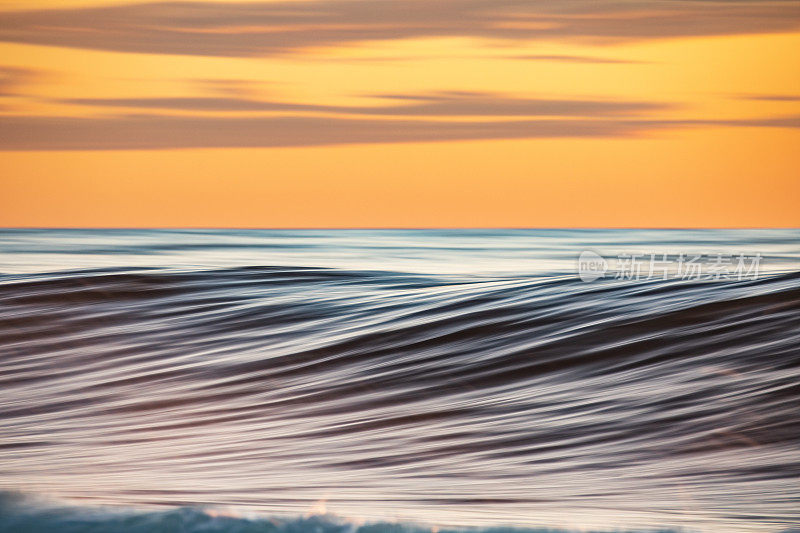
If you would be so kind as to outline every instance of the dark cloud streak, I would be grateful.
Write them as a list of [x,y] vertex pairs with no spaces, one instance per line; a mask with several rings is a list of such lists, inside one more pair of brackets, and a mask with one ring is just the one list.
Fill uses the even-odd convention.
[[659,130],[686,127],[765,127],[800,128],[800,116],[755,120],[712,121],[708,120],[663,121],[604,119],[600,120],[570,119],[453,122],[414,120],[352,119],[290,116],[279,117],[191,117],[139,115],[132,116],[89,118],[0,116],[0,151],[67,150],[135,150],[201,148],[292,147],[379,143],[436,142],[470,140],[558,138],[616,138],[635,137]]
[[20,67],[0,66],[0,96],[16,96],[20,95],[19,88],[28,84],[35,80],[40,76],[40,72],[36,70]]
[[505,59],[532,61],[555,62],[571,63],[594,64],[642,64],[647,62],[609,58],[594,57],[588,56],[560,55],[517,55],[515,56],[506,56]]
[[781,102],[800,102],[800,96],[796,95],[749,95],[742,98],[744,99],[758,101]]
[[91,106],[129,108],[153,110],[189,111],[251,112],[266,111],[279,112],[292,111],[384,116],[516,116],[520,117],[547,116],[606,116],[668,109],[669,105],[651,102],[520,98],[484,93],[452,92],[442,92],[422,95],[376,95],[380,98],[395,100],[401,102],[380,106],[340,106],[267,101],[230,97],[175,97],[171,98],[79,99],[60,100],[64,103]]
[[448,122],[413,120],[348,119],[313,117],[188,117],[140,115],[134,116],[99,118],[47,117],[0,117],[0,150],[119,150],[229,147],[285,147],[372,143],[431,142],[441,141],[572,137],[617,137],[631,135],[645,128],[632,122],[581,120],[541,120],[474,122]]
[[283,54],[317,46],[331,46],[378,40],[389,40],[420,37],[468,37],[524,41],[543,39],[613,42],[627,40],[790,31],[800,27],[800,1],[719,1],[633,0],[623,2],[603,2],[595,0],[567,0],[534,2],[527,0],[450,0],[446,1],[414,0],[312,0],[300,2],[228,3],[222,2],[167,2],[84,8],[0,12],[0,41],[128,52],[222,56],[261,56]]

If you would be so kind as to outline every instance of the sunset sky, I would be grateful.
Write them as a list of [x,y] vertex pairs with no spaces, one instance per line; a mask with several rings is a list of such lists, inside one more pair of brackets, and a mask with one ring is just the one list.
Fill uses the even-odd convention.
[[800,227],[800,1],[605,0],[325,0],[149,2],[88,0],[3,0],[0,13],[0,225],[48,227],[199,227]]

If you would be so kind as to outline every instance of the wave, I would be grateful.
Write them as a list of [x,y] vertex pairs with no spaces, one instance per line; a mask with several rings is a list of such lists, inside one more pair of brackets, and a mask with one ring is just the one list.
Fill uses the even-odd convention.
[[90,512],[82,509],[34,510],[5,495],[0,531],[167,531],[418,532],[431,530],[385,522],[362,526],[325,517],[286,520],[216,516],[193,505],[215,504],[258,508],[295,517],[325,495],[332,495],[337,510],[369,518],[391,516],[396,509],[429,524],[444,516],[464,524],[540,524],[634,530],[661,525],[728,531],[774,531],[800,520],[792,485],[800,475],[800,426],[796,425],[800,396],[800,273],[783,273],[746,281],[671,280],[582,282],[574,276],[454,276],[287,266],[184,270],[164,268],[113,268],[0,276],[0,402],[2,406],[1,487],[13,487],[101,504],[191,506],[163,512]]
[[[350,520],[330,514],[312,514],[301,517],[268,517],[238,516],[235,512],[186,507],[164,511],[151,511],[79,507],[57,507],[34,504],[27,498],[15,493],[0,493],[0,532],[19,533],[128,533],[368,533],[568,533],[561,529],[500,527],[480,528],[440,528],[409,523],[387,522],[365,523],[359,520]],[[671,530],[644,530],[639,533],[675,533]]]

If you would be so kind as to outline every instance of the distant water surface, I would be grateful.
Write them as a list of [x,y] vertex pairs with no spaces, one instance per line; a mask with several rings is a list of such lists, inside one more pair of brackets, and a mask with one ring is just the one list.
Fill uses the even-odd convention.
[[[496,526],[649,530],[658,528],[716,532],[785,531],[800,522],[800,230],[0,230],[0,492],[0,531],[122,532],[187,531],[276,531],[346,533],[362,520],[388,523],[368,533],[397,532],[388,522],[483,528]],[[758,276],[738,277],[615,279],[614,268],[590,284],[577,277],[576,260],[585,249],[607,258],[650,254],[760,257]],[[300,519],[327,509],[345,519]],[[98,516],[94,505],[113,507]]]

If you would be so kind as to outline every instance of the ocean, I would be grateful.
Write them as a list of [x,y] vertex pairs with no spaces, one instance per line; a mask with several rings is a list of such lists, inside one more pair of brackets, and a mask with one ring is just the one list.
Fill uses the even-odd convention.
[[88,230],[0,229],[0,531],[4,533],[154,533],[158,532],[429,533],[453,531],[610,531],[785,532],[800,525],[800,230]]

